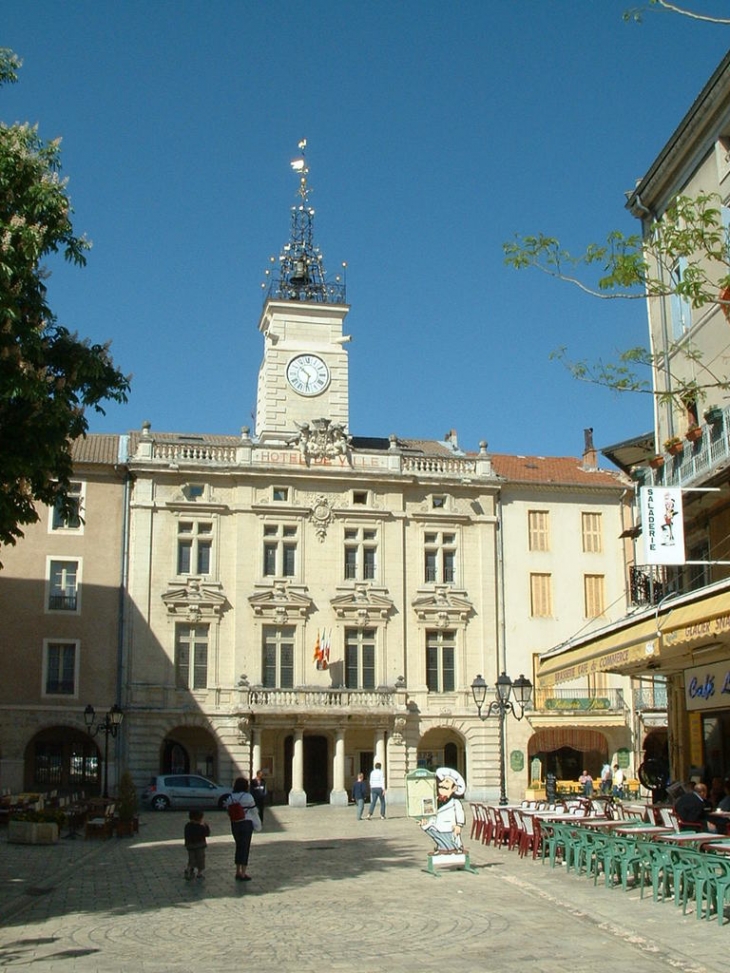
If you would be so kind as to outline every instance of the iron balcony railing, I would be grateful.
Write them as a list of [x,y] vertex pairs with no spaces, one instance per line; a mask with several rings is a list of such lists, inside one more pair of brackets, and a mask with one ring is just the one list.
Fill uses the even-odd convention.
[[76,611],[77,607],[77,593],[71,594],[53,594],[49,596],[49,610],[72,611]]
[[634,710],[638,712],[646,710],[665,710],[667,707],[667,688],[665,683],[661,682],[657,682],[650,685],[646,685],[633,689],[633,694]]
[[636,606],[643,605],[655,605],[659,603],[667,592],[666,573],[664,566],[631,566],[629,573],[631,603]]
[[699,426],[698,438],[691,441],[686,437],[682,442],[682,451],[673,455],[668,452],[662,453],[664,462],[661,467],[648,469],[645,484],[672,486],[686,485],[704,479],[720,466],[730,460],[730,406],[723,409],[713,410],[714,421],[705,423]]

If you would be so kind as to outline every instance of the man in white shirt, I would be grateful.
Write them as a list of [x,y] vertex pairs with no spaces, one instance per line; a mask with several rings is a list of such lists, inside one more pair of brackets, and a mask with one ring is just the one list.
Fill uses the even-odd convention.
[[366,819],[371,821],[378,799],[380,802],[381,819],[385,820],[385,781],[381,763],[376,762],[369,776],[369,785],[371,797],[369,812]]

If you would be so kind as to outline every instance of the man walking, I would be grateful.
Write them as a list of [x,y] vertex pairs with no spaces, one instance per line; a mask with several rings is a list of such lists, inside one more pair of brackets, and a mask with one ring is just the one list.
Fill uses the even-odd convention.
[[380,817],[384,820],[386,816],[385,811],[385,781],[381,763],[376,761],[373,769],[370,774],[369,783],[371,798],[367,820],[371,820],[378,800],[380,801]]
[[367,788],[364,778],[364,774],[362,772],[358,774],[357,779],[353,786],[353,799],[356,805],[357,811],[357,820],[362,820],[366,796]]

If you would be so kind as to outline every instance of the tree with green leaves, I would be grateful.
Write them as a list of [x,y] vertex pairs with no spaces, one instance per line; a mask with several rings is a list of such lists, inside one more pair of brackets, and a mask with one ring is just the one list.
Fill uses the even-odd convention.
[[[503,246],[506,263],[517,269],[531,267],[575,286],[591,296],[606,300],[680,297],[697,309],[711,304],[720,305],[730,317],[730,245],[727,228],[723,222],[720,196],[712,193],[699,193],[694,197],[679,195],[644,236],[612,231],[604,244],[590,244],[582,254],[576,256],[565,250],[557,239],[543,235],[518,237]],[[616,362],[569,361],[563,347],[552,354],[563,362],[577,379],[604,386],[618,392],[641,392],[658,395],[661,400],[685,404],[690,401],[701,401],[710,389],[729,390],[729,376],[714,374],[707,365],[703,365],[705,377],[700,384],[682,370],[672,374],[671,392],[655,392],[648,371],[667,367],[668,355],[658,359],[642,346],[623,351]],[[683,360],[701,364],[701,354],[691,342],[684,340],[669,350],[679,349]],[[681,260],[681,277],[676,271]]]
[[[33,125],[0,123],[0,544],[12,544],[23,535],[22,526],[38,521],[37,504],[57,505],[69,512],[73,506],[67,495],[72,468],[72,442],[88,431],[87,410],[103,412],[102,401],[126,402],[130,381],[114,366],[108,345],[92,344],[60,325],[47,303],[45,259],[58,252],[75,265],[85,266],[88,240],[75,234],[71,220],[72,210],[64,181],[60,177],[60,140],[44,142]],[[0,48],[0,85],[16,82],[21,62],[13,52]]]

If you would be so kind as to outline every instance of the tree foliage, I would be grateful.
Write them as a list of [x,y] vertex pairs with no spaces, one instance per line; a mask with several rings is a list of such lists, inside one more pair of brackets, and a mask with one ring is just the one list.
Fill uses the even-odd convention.
[[649,0],[648,4],[631,8],[624,12],[624,20],[642,22],[644,11],[653,10],[674,13],[694,20],[723,25],[730,25],[730,19],[704,13],[684,4],[680,5],[666,0]]
[[[8,544],[23,536],[21,527],[38,521],[37,502],[71,508],[67,493],[72,469],[72,442],[88,431],[87,409],[103,412],[102,401],[126,402],[129,381],[113,364],[108,345],[91,344],[59,324],[47,303],[45,258],[58,252],[75,265],[85,266],[88,240],[75,234],[71,220],[72,210],[64,181],[60,177],[60,140],[42,142],[36,127],[26,124],[0,125],[0,544]],[[20,61],[10,50],[0,49],[0,84],[16,82]]]
[[[570,283],[592,296],[604,299],[635,299],[681,297],[697,309],[711,304],[721,305],[730,317],[730,244],[727,227],[723,224],[720,196],[710,193],[700,193],[693,197],[683,195],[677,196],[659,220],[655,220],[646,236],[612,231],[604,244],[591,244],[578,256],[566,251],[557,239],[543,235],[518,237],[503,245],[506,263],[516,269],[535,268],[551,276]],[[622,392],[653,392],[650,381],[642,377],[642,369],[666,369],[668,358],[656,359],[647,349],[639,347],[621,353],[616,363],[568,361],[564,347],[552,355],[567,365],[574,377]],[[699,383],[672,374],[672,393],[659,392],[660,397],[684,403],[701,399],[709,388],[730,389],[728,377],[715,375],[703,364],[707,380]],[[670,347],[670,354],[678,348],[684,360],[702,364],[699,349],[685,339]]]

